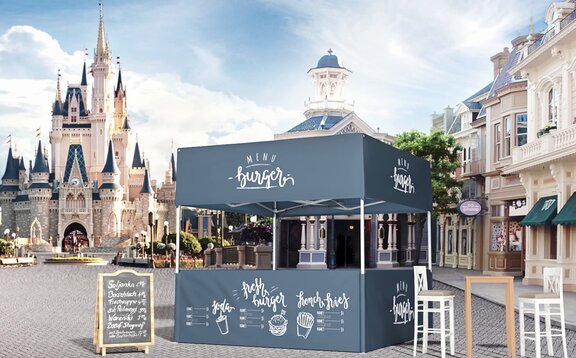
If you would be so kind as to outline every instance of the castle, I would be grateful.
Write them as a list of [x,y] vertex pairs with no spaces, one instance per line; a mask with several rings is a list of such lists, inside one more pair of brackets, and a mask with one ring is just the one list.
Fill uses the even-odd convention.
[[56,95],[52,108],[52,125],[50,133],[50,162],[39,141],[34,161],[26,168],[24,158],[15,154],[11,144],[0,187],[1,231],[6,232],[10,231],[23,238],[29,238],[28,243],[34,245],[48,244],[58,250],[68,251],[75,246],[113,246],[125,239],[133,240],[140,235],[150,237],[148,213],[153,212],[158,227],[174,231],[176,224],[175,206],[176,170],[173,153],[168,162],[168,169],[161,187],[154,185],[149,176],[149,166],[141,154],[137,139],[130,126],[126,108],[126,88],[123,84],[121,70],[117,69],[117,78],[113,78],[115,70],[109,45],[105,35],[103,13],[101,8],[97,43],[89,73],[93,76],[90,102],[88,96],[87,68],[84,62],[80,84],[69,84],[63,99],[60,88],[60,75],[58,75]]

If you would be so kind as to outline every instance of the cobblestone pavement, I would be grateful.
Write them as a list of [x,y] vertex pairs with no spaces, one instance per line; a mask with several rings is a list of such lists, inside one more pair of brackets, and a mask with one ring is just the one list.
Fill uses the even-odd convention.
[[[95,312],[97,273],[114,272],[118,268],[113,266],[83,266],[39,264],[33,267],[0,268],[0,357],[95,357],[95,349],[92,342]],[[149,357],[252,357],[256,356],[277,357],[355,357],[361,354],[278,349],[172,343],[174,306],[174,271],[169,269],[158,269],[154,272],[155,296],[155,343],[150,349]],[[473,296],[474,357],[506,357],[504,317],[505,308]],[[464,302],[463,292],[435,282],[434,288],[450,289],[456,293],[455,301],[456,357],[465,357]],[[412,343],[406,343],[366,353],[361,357],[412,357]],[[107,355],[124,358],[143,357],[143,353],[137,352],[131,347],[107,349]],[[440,346],[436,336],[431,336],[428,354],[418,353],[417,357],[440,357]],[[568,352],[569,357],[576,357],[576,332],[567,330]],[[561,356],[561,341],[555,337],[554,346],[556,356]],[[527,357],[534,357],[534,343],[527,342]],[[533,320],[527,320],[527,329],[533,328]],[[518,316],[516,316],[516,331],[518,335]],[[546,345],[543,339],[542,346],[544,353]],[[147,268],[136,271],[151,272]],[[517,337],[517,348],[519,357],[519,342]]]

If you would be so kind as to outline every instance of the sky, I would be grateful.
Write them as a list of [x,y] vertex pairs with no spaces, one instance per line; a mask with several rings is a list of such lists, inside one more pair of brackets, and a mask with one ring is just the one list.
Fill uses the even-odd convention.
[[[542,20],[549,1],[537,0],[313,0],[164,0],[103,0],[105,30],[114,58],[119,57],[123,81],[127,89],[128,117],[145,157],[150,161],[152,176],[161,182],[171,153],[180,147],[272,140],[274,133],[285,132],[303,121],[304,102],[313,95],[313,85],[306,72],[331,48],[342,64],[352,71],[345,88],[345,98],[354,103],[355,113],[373,128],[394,135],[413,129],[429,132],[431,114],[456,105],[493,80],[493,66],[489,58],[510,44],[515,37],[528,33],[531,15],[537,32],[546,29]],[[47,146],[58,68],[61,72],[63,90],[67,83],[80,83],[85,47],[90,65],[96,44],[99,19],[98,0],[70,0],[48,1],[26,0],[0,0],[0,139],[11,135],[17,151],[28,164],[37,145],[36,130],[40,127],[42,144]],[[9,144],[3,139],[0,146],[0,169],[3,173]]]

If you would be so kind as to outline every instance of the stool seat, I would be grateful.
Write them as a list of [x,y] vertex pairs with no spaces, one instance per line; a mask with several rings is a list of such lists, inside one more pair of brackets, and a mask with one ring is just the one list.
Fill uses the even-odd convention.
[[[428,345],[428,336],[431,334],[440,334],[441,356],[443,358],[446,356],[446,336],[448,336],[450,344],[450,354],[454,356],[455,344],[454,315],[454,293],[448,290],[428,290],[427,270],[425,266],[413,266],[414,278],[414,329],[413,356],[417,355],[418,335],[422,334],[422,353],[426,353]],[[429,317],[433,314],[439,314],[439,329],[429,324]],[[448,326],[446,323],[446,314],[448,314]],[[422,319],[422,323],[418,322]]]
[[[565,329],[563,293],[563,269],[560,267],[551,268],[546,266],[543,270],[543,292],[529,292],[519,295],[519,299],[520,353],[521,357],[525,357],[526,345],[526,340],[534,341],[535,347],[535,358],[541,358],[541,338],[546,338],[547,347],[549,356],[554,356],[553,343],[552,337],[560,337],[562,341],[562,347],[565,358],[568,358]],[[525,328],[524,318],[525,314],[533,314],[534,318],[534,331],[526,331]],[[552,328],[551,320],[551,316],[557,316],[560,320],[560,328]],[[545,321],[545,329],[543,332],[540,327],[540,319],[542,316]]]
[[418,293],[419,298],[420,297],[428,296],[435,297],[443,297],[454,296],[454,295],[451,291],[447,290],[423,290]]
[[528,292],[522,294],[518,296],[519,298],[530,299],[548,299],[546,298],[553,299],[558,299],[560,298],[559,294],[558,294],[551,292]]

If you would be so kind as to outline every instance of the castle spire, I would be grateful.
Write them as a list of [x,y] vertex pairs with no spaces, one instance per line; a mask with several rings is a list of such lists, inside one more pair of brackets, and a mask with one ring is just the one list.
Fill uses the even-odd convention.
[[99,2],[100,14],[99,29],[98,36],[98,40],[97,44],[96,53],[98,55],[102,55],[106,53],[107,51],[107,45],[105,37],[104,25],[103,12],[103,8],[102,1]]
[[49,170],[46,164],[46,162],[43,153],[41,143],[41,141],[39,140],[34,166],[32,170],[33,173],[49,173]]
[[145,193],[146,194],[152,194],[153,192],[150,182],[148,173],[148,169],[145,169],[145,171],[143,183],[142,187],[140,191],[141,194]]
[[57,101],[61,103],[61,91],[60,82],[61,76],[60,69],[58,69],[57,78],[57,82],[56,99],[55,97],[56,101]]
[[87,86],[86,64],[86,60],[84,60],[83,69],[82,73],[81,86]]
[[107,157],[106,162],[102,171],[102,173],[110,173],[119,174],[120,172],[114,157],[114,151],[112,142],[110,139],[109,143]]

